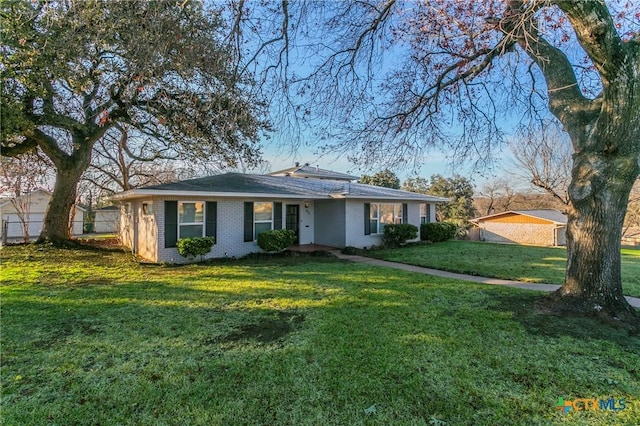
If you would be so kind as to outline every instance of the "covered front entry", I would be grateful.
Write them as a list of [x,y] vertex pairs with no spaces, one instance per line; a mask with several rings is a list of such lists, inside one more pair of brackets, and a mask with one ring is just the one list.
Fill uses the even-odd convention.
[[294,205],[286,204],[286,216],[285,220],[286,224],[286,229],[291,230],[295,232],[296,239],[295,240],[295,244],[299,244],[300,240],[299,233],[299,205]]

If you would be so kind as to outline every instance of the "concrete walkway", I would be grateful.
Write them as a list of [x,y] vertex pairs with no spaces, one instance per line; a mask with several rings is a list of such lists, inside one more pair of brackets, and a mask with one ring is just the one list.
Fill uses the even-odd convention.
[[[393,262],[355,255],[346,255],[337,250],[331,250],[331,253],[340,259],[366,264],[403,270],[405,271],[419,273],[441,277],[494,285],[499,285],[516,288],[551,292],[557,290],[561,286],[552,284],[540,284],[483,277],[457,273]],[[625,296],[630,305],[640,309],[640,298],[635,297]]]

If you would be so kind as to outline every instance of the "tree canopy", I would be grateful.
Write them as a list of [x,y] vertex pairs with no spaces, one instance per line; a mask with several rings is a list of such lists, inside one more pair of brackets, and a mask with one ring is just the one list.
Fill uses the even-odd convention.
[[252,162],[259,160],[259,150],[255,142],[267,124],[262,117],[264,105],[251,94],[252,80],[239,76],[232,45],[228,44],[220,11],[205,8],[200,2],[173,2],[136,0],[117,2],[100,1],[72,2],[28,1],[2,2],[0,12],[3,23],[1,27],[2,72],[2,155],[13,156],[40,148],[54,164],[57,172],[53,198],[44,221],[43,237],[53,240],[65,240],[69,235],[64,231],[78,180],[89,164],[95,143],[109,132],[117,132],[116,124],[127,124],[141,136],[151,138],[160,149],[167,149],[178,155],[205,158],[234,165],[239,157]]
[[359,181],[360,183],[389,188],[396,189],[400,189],[400,181],[396,174],[388,169],[385,169],[372,175],[363,175]]
[[401,189],[406,191],[420,193],[425,194],[429,193],[429,182],[425,178],[419,177],[412,177],[414,178],[409,178],[403,182]]
[[[356,2],[296,2],[240,4],[238,24],[248,30],[237,34],[268,34],[250,56],[258,64],[270,57],[269,67],[256,67],[265,82],[276,81],[278,90],[285,88],[284,105],[290,105],[301,121],[312,124],[319,134],[333,141],[328,148],[339,153],[348,152],[353,160],[369,166],[375,163],[390,165],[421,163],[432,147],[444,147],[456,159],[467,157],[483,163],[502,150],[505,133],[519,123],[524,128],[553,116],[563,127],[571,139],[573,161],[569,189],[567,240],[568,263],[565,284],[550,300],[555,304],[619,318],[638,318],[622,294],[619,251],[622,226],[631,189],[640,169],[640,4],[632,1],[504,0],[471,1],[439,0],[421,2],[398,0],[367,0]],[[304,62],[303,72],[290,66],[294,60]]]
[[457,175],[447,178],[440,175],[434,175],[430,177],[430,182],[426,192],[430,194],[443,197],[450,198],[449,202],[443,203],[438,205],[436,211],[436,216],[439,221],[451,221],[461,225],[465,224],[476,215],[473,201],[474,191],[473,183],[467,178]]

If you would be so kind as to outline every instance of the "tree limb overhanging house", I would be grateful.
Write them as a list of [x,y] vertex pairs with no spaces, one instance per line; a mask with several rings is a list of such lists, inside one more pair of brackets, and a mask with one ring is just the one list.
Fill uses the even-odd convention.
[[141,257],[154,262],[182,263],[186,261],[176,251],[176,242],[182,237],[215,236],[215,245],[206,258],[238,257],[260,251],[255,240],[261,232],[274,229],[292,229],[296,234],[296,245],[315,244],[340,248],[348,246],[369,247],[381,244],[384,225],[391,223],[408,223],[418,226],[422,223],[435,221],[435,206],[449,199],[353,182],[357,177],[322,169],[305,164],[266,175],[231,173],[140,188],[116,194],[112,199],[121,203],[120,233],[123,244]]

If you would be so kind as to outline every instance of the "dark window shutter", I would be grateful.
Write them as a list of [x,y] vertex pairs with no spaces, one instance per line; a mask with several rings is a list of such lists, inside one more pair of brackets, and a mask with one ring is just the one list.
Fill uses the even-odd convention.
[[177,201],[164,201],[165,215],[165,221],[164,232],[165,248],[176,247],[177,238],[178,234],[178,210]]
[[216,244],[217,242],[217,202],[206,202],[206,212],[205,235],[210,236],[216,238]]
[[371,233],[370,211],[370,203],[365,203],[364,206],[364,234],[366,235],[370,235]]
[[407,203],[403,203],[402,206],[402,222],[403,224],[407,224],[408,222],[408,205]]
[[282,204],[281,202],[278,202],[274,203],[274,218],[273,229],[278,230],[282,229]]
[[431,204],[426,203],[426,218],[425,220],[428,224],[431,220]]
[[253,214],[254,208],[253,202],[244,202],[244,241],[249,242],[254,240],[253,231],[253,226],[254,218]]

